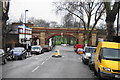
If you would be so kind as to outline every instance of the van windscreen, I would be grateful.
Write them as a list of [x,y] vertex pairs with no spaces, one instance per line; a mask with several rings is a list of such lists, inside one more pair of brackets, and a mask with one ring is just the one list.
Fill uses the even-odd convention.
[[103,48],[101,49],[104,60],[105,59],[117,60],[120,60],[120,49],[107,48]]

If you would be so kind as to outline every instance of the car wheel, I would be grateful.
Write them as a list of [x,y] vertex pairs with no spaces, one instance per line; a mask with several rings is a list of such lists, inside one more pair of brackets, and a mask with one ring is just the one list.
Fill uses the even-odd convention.
[[85,60],[83,59],[82,60],[82,61],[85,65]]
[[2,63],[2,65],[6,64],[7,62],[7,60],[6,57]]
[[24,55],[20,58],[23,60],[24,59]]
[[18,60],[18,57],[15,57],[14,60]]
[[42,50],[41,53],[44,53],[44,50]]
[[14,54],[12,56],[12,60],[17,60]]
[[26,59],[27,58],[26,54],[24,58]]
[[5,57],[4,64],[8,63],[7,62],[7,59]]
[[89,69],[92,70],[92,68],[90,64],[88,64]]
[[24,58],[22,55],[21,59],[23,60]]

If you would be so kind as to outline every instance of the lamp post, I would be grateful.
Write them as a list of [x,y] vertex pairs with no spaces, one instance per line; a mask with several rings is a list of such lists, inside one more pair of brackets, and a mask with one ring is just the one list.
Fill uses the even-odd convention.
[[115,36],[119,36],[119,30],[120,18],[120,8],[119,10],[120,6],[120,1],[117,3],[119,3],[118,8],[118,12],[117,25],[117,35]]
[[26,25],[26,12],[30,11],[29,10],[25,10],[25,27]]
[[28,12],[28,10],[25,10],[25,24],[24,35],[24,41],[26,45],[26,49],[27,47],[26,36],[26,12]]

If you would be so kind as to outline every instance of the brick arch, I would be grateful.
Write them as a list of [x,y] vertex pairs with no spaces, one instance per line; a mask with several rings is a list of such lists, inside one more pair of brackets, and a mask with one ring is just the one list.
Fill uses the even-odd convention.
[[[48,39],[53,37],[56,36],[61,36],[61,34],[59,33],[57,34],[52,34],[48,36],[47,36],[45,40],[47,41]],[[63,36],[70,36],[76,38],[74,39],[78,39],[78,37],[73,34],[63,33]]]

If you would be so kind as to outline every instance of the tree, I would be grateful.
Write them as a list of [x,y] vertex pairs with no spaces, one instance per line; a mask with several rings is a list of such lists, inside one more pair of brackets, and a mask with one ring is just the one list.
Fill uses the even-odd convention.
[[56,21],[52,21],[48,24],[50,24],[49,27],[54,27],[52,28],[59,27],[58,23]]
[[105,7],[106,11],[106,19],[107,33],[107,38],[106,36],[107,40],[112,41],[113,36],[115,36],[114,22],[116,18],[117,12],[118,14],[119,3],[118,2],[114,2],[113,6],[110,4],[113,2],[108,1],[110,2],[104,2]]
[[34,17],[30,17],[32,18],[29,18],[28,22],[31,23],[35,24],[35,26],[40,27],[49,27],[49,22],[44,21],[46,20],[40,19],[35,19]]
[[24,17],[22,13],[18,22],[21,23],[23,23],[24,19]]
[[[70,13],[75,16],[81,20],[83,24],[84,30],[84,32],[85,30],[84,35],[88,36],[84,39],[88,41],[89,41],[89,40],[91,37],[92,32],[96,26],[98,22],[101,18],[101,17],[103,14],[105,9],[104,4],[103,2],[97,2],[97,0],[96,1],[94,0],[90,0],[92,1],[87,0],[83,2],[80,0],[76,0],[69,2],[68,0],[64,0],[66,1],[60,2],[55,3],[58,13],[60,11],[68,11],[66,12]],[[90,25],[92,25],[92,28],[90,28]]]
[[65,15],[63,19],[63,27],[69,28],[74,27],[73,19],[74,19],[72,14],[70,13],[69,13]]
[[10,3],[9,0],[3,0],[2,4],[3,2],[3,12],[2,10],[3,14],[2,19],[3,25],[2,29],[3,41],[3,49],[6,50],[6,36],[9,31],[7,31],[6,27],[7,29],[6,24],[6,22],[9,18],[8,14],[9,10]]
[[78,28],[82,27],[80,22],[76,21],[74,23],[74,27]]

